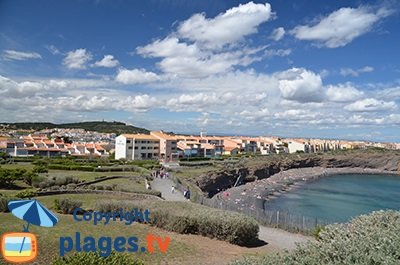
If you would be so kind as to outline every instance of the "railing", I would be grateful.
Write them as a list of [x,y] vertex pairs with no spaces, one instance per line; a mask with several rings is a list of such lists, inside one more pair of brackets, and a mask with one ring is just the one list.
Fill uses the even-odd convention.
[[[236,203],[232,201],[217,198],[217,196],[210,198],[191,190],[191,200],[196,203],[210,207],[225,210],[238,212],[254,218],[256,220],[261,224],[266,226],[279,228],[291,232],[297,232],[309,235],[313,234],[318,226],[324,226],[333,223],[329,221],[318,218],[310,217],[279,211],[263,210],[265,200],[254,198],[251,204],[255,205],[255,207],[244,206],[240,203]],[[183,191],[187,189],[187,185],[182,184],[176,177],[170,175],[170,179],[174,181],[176,189]]]
[[264,210],[258,207],[252,207],[242,206],[231,201],[222,200],[214,197],[212,198],[202,198],[202,204],[210,207],[219,209],[232,211],[239,212],[252,217],[256,220],[261,224],[267,226],[280,228],[287,231],[293,232],[297,232],[305,234],[310,235],[314,233],[317,227],[326,225],[332,223],[326,220],[300,215],[279,211]]

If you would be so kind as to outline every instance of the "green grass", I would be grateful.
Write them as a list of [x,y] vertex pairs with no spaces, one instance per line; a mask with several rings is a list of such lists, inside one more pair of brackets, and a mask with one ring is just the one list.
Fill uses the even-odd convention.
[[139,179],[138,181],[129,179],[125,179],[121,178],[122,179],[112,179],[103,181],[93,185],[108,185],[112,186],[113,184],[117,185],[116,191],[117,190],[121,190],[121,189],[129,191],[134,191],[141,190],[146,191],[144,179]]
[[[81,242],[85,236],[90,236],[97,239],[103,236],[115,238],[119,236],[126,237],[137,236],[139,246],[146,246],[145,238],[149,232],[157,236],[165,237],[167,233],[153,227],[136,223],[130,225],[126,225],[120,222],[114,222],[106,226],[100,225],[96,226],[89,222],[80,222],[74,221],[72,216],[62,215],[58,215],[59,219],[59,223],[53,228],[47,228],[35,226],[30,226],[30,231],[38,236],[38,244],[39,254],[35,264],[51,264],[54,258],[59,256],[59,243],[60,237],[70,236],[74,238],[76,232],[81,232]],[[145,264],[157,264],[164,260],[173,261],[174,259],[189,260],[188,256],[193,255],[196,251],[193,247],[181,241],[176,241],[172,237],[170,243],[167,253],[164,255],[160,253],[132,253],[129,255],[135,255],[139,258],[145,261]],[[9,213],[8,214],[0,213],[0,234],[8,232],[21,232],[25,222],[15,217]],[[0,264],[6,264],[1,258]]]
[[145,176],[149,174],[142,174],[139,172],[95,172],[75,171],[55,170],[49,170],[48,176],[53,177],[63,177],[70,176],[79,178],[80,180],[91,181],[95,180],[96,177],[107,176],[128,176],[126,177],[140,176],[142,175]]
[[51,209],[55,208],[54,207],[54,200],[57,199],[61,200],[62,199],[69,199],[81,201],[83,203],[82,208],[87,209],[93,209],[94,206],[97,201],[102,200],[109,200],[114,199],[118,200],[127,199],[131,199],[131,197],[118,195],[113,195],[109,194],[105,195],[101,194],[58,194],[60,195],[41,196],[36,198],[41,202],[47,207]]
[[17,169],[19,168],[28,170],[32,170],[34,167],[34,165],[30,163],[22,162],[21,163],[9,164],[4,164],[0,165],[1,168],[10,169]]
[[195,179],[199,176],[210,171],[214,171],[222,168],[221,167],[220,165],[216,165],[214,166],[206,166],[186,167],[182,167],[171,171],[171,174],[181,179]]

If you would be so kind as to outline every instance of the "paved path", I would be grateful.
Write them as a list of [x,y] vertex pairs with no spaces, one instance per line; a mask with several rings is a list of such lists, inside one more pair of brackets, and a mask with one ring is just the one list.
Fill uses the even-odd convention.
[[296,248],[296,243],[304,243],[308,241],[316,241],[313,237],[306,236],[299,234],[291,233],[280,229],[267,227],[259,225],[260,230],[259,233],[259,239],[264,241],[269,244],[266,246],[270,249],[278,251],[286,249],[291,250]]
[[151,188],[154,190],[160,191],[162,194],[162,196],[165,200],[170,201],[187,201],[181,192],[175,189],[174,193],[171,192],[171,189],[174,184],[170,179],[166,179],[156,178],[151,182]]
[[[290,250],[295,248],[297,243],[302,243],[310,240],[313,241],[315,240],[311,237],[305,236],[304,235],[291,233],[280,229],[267,227],[260,225],[259,239],[264,241],[269,244],[265,248],[274,251],[280,251],[284,249]],[[171,192],[171,188],[174,183],[169,179],[155,178],[151,183],[152,190],[153,189],[161,192],[164,199],[168,201],[187,201],[181,192],[177,190],[173,193]]]

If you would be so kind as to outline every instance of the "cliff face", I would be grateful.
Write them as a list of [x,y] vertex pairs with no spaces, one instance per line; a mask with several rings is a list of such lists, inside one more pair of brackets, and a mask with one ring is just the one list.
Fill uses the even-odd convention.
[[224,169],[219,171],[206,173],[197,178],[196,184],[206,193],[210,196],[212,196],[222,190],[232,187],[235,184],[240,174],[242,182],[247,182],[259,179],[267,178],[279,172],[294,168],[320,167],[331,168],[341,168],[345,167],[352,168],[363,168],[385,170],[395,172],[400,172],[400,152],[392,151],[370,152],[359,151],[340,154],[299,155],[263,157],[245,161],[241,165],[233,169]]

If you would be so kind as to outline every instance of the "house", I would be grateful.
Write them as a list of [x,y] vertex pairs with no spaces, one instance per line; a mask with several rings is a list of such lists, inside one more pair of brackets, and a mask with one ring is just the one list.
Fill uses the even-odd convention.
[[233,156],[238,154],[239,152],[239,148],[234,146],[228,146],[224,147],[224,150],[223,155],[228,155]]
[[148,159],[159,159],[160,149],[160,140],[156,137],[152,135],[140,134],[123,134],[115,138],[116,143],[115,148],[115,159],[137,160]]

